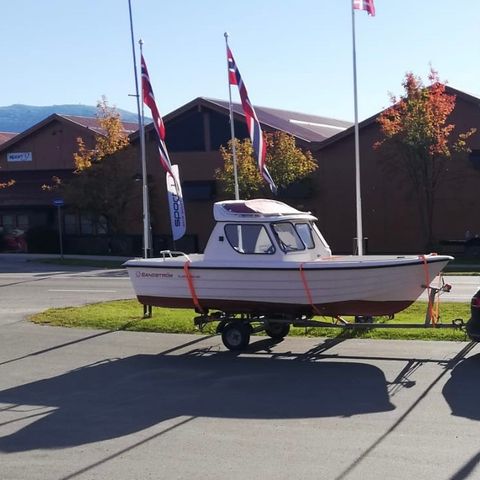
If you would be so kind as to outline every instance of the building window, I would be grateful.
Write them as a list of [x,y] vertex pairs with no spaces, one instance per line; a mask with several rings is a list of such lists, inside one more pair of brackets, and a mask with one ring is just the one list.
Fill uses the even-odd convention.
[[4,233],[8,233],[15,229],[18,229],[23,231],[27,231],[29,227],[29,219],[28,215],[24,214],[4,214],[0,216],[0,232]]
[[10,232],[15,226],[15,219],[14,215],[9,214],[7,215],[2,215],[2,217],[1,221],[4,232]]
[[65,234],[67,234],[74,235],[79,233],[78,222],[78,216],[75,214],[70,213],[66,213],[64,216],[64,226]]
[[313,183],[311,177],[296,181],[284,188],[280,187],[278,193],[279,198],[300,199],[311,198],[313,191]]
[[81,214],[80,217],[80,230],[82,234],[93,234],[94,230],[93,227],[93,223],[92,216],[89,214]]
[[93,215],[84,213],[80,214],[72,213],[66,213],[64,216],[64,229],[66,234],[73,235],[104,235],[108,234],[108,224],[106,216],[101,216],[96,220]]
[[108,232],[108,225],[106,217],[102,215],[98,219],[98,220],[96,224],[96,233],[99,235],[106,235]]
[[473,168],[477,170],[480,170],[480,150],[472,150],[469,155],[469,159],[472,164]]
[[186,181],[182,183],[182,191],[184,199],[190,201],[210,200],[214,198],[216,193],[215,185],[215,181]]
[[29,226],[29,220],[28,215],[22,214],[18,215],[17,216],[17,227],[20,229],[25,231],[28,230]]

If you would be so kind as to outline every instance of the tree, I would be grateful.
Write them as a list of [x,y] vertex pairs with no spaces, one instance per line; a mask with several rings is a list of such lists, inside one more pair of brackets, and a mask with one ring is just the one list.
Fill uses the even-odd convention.
[[13,186],[16,183],[15,180],[11,179],[7,181],[6,182],[0,183],[0,190],[6,188]]
[[94,136],[96,143],[94,149],[88,149],[80,136],[77,140],[78,148],[78,152],[74,153],[74,160],[77,173],[89,168],[94,164],[100,164],[104,158],[126,147],[129,143],[128,135],[123,126],[120,115],[115,107],[110,107],[105,97],[103,97],[97,104],[97,116],[100,128],[106,133]]
[[112,155],[130,145],[128,135],[125,131],[119,114],[114,107],[109,106],[104,96],[97,104],[97,116],[100,128],[104,132],[95,136],[95,144],[93,148],[88,148],[82,138],[77,138],[78,151],[74,153],[75,175],[71,180],[65,182],[57,178],[52,179],[54,188],[60,188],[65,198],[66,203],[78,211],[92,215],[94,221],[99,221],[103,216],[107,219],[109,228],[112,233],[117,233],[123,229],[124,215],[134,185],[131,167],[125,158],[119,159]]
[[429,83],[426,87],[419,77],[410,72],[406,74],[402,85],[405,91],[399,99],[391,95],[391,107],[382,112],[377,119],[383,138],[374,144],[374,149],[379,149],[406,175],[414,189],[426,241],[427,248],[431,248],[434,243],[433,220],[437,191],[445,176],[447,164],[452,158],[469,151],[467,143],[470,136],[474,134],[476,129],[457,134],[454,139],[451,135],[456,125],[448,123],[448,119],[455,107],[456,96],[446,93],[445,84],[440,81],[437,71],[431,69],[428,77]]
[[[275,183],[279,189],[284,189],[293,183],[302,180],[318,168],[316,161],[309,151],[304,152],[296,146],[294,137],[283,132],[265,133],[267,147],[266,160],[267,167]],[[247,199],[257,196],[260,192],[264,193],[268,191],[268,187],[259,172],[254,156],[253,148],[249,139],[240,140],[235,139],[238,179],[240,194],[242,198]],[[223,169],[216,169],[215,175],[222,185],[224,192],[229,195],[234,195],[234,183],[232,144],[230,140],[227,147],[221,146],[220,152],[224,161]]]

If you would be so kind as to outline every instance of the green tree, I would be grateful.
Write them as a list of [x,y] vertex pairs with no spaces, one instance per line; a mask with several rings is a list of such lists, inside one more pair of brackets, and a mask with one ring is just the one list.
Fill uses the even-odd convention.
[[455,107],[456,99],[455,95],[448,94],[436,71],[431,69],[428,77],[429,83],[426,87],[421,79],[410,72],[406,74],[402,84],[405,92],[399,99],[391,95],[391,107],[382,112],[377,119],[383,138],[374,144],[374,149],[381,150],[394,166],[405,174],[413,187],[416,196],[427,248],[431,248],[434,244],[433,221],[437,191],[447,171],[448,162],[454,157],[469,151],[468,138],[475,133],[475,129],[452,136],[455,125],[447,121]]
[[78,151],[74,153],[74,160],[76,169],[74,177],[66,182],[56,178],[52,179],[55,187],[61,189],[67,204],[77,211],[90,214],[95,222],[102,217],[106,217],[110,233],[120,233],[124,228],[124,213],[130,199],[134,186],[131,163],[124,156],[120,159],[112,154],[126,148],[129,144],[128,135],[123,126],[120,115],[115,108],[108,105],[107,101],[104,96],[97,104],[97,117],[102,133],[95,136],[95,144],[93,148],[88,148],[82,138],[77,138]]
[[[275,183],[279,189],[285,189],[290,185],[305,178],[319,167],[309,151],[304,151],[296,146],[294,137],[283,132],[277,132],[265,134],[267,148],[266,159],[267,167]],[[255,160],[253,148],[249,139],[240,140],[235,139],[239,190],[241,198],[248,199],[269,192],[268,186],[260,174]],[[224,191],[227,195],[234,196],[234,182],[232,144],[230,140],[227,147],[221,146],[220,152],[224,161],[223,168],[216,170],[215,176],[221,184]]]

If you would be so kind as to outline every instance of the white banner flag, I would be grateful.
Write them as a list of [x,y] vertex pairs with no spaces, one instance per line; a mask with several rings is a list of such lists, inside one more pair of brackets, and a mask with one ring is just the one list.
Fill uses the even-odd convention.
[[175,181],[169,173],[166,174],[166,181],[169,205],[173,240],[178,240],[186,233],[186,219],[180,182],[178,165],[172,165],[172,171],[175,176]]

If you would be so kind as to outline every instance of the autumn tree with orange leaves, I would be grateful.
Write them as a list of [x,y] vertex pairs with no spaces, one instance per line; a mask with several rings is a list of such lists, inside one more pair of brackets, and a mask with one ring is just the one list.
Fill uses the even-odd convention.
[[413,186],[417,199],[426,241],[426,247],[431,248],[434,244],[433,221],[437,192],[447,170],[448,163],[456,156],[469,152],[468,139],[477,130],[473,128],[466,132],[458,133],[454,139],[452,133],[455,128],[454,124],[448,123],[448,119],[455,107],[456,96],[446,93],[445,84],[440,81],[437,71],[431,69],[428,77],[429,83],[426,87],[421,79],[410,72],[406,74],[402,84],[405,92],[399,99],[391,95],[392,106],[381,113],[377,119],[383,138],[374,144],[374,148],[384,152],[408,178]]
[[107,219],[110,233],[119,233],[125,228],[124,213],[135,185],[133,181],[130,162],[118,160],[113,154],[126,148],[129,144],[128,134],[125,130],[119,113],[115,108],[109,106],[104,96],[97,104],[97,117],[99,126],[102,133],[95,136],[95,145],[89,149],[82,138],[77,138],[78,150],[74,153],[75,173],[74,177],[67,181],[56,177],[52,177],[52,184],[42,187],[47,190],[55,190],[62,194],[71,210],[90,214],[95,222],[104,217]]
[[15,184],[15,180],[11,179],[5,182],[1,183],[0,184],[0,189],[2,189],[10,187],[14,185]]

